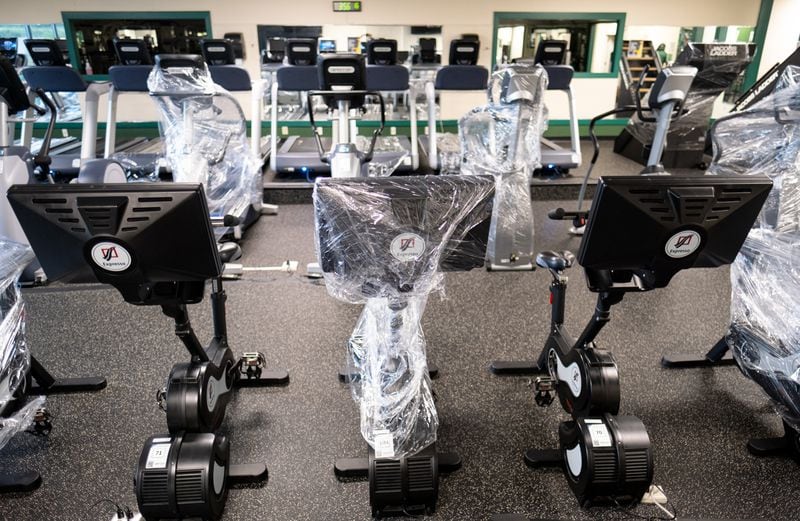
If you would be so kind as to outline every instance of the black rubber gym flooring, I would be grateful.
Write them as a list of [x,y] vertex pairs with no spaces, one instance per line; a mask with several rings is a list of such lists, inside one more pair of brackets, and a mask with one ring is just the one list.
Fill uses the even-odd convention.
[[[648,428],[655,451],[655,483],[662,486],[681,519],[796,519],[800,506],[796,464],[783,460],[754,458],[744,449],[748,437],[780,434],[780,423],[761,391],[734,368],[665,370],[658,364],[663,351],[705,352],[726,331],[730,288],[727,269],[684,271],[666,289],[629,296],[612,310],[612,320],[598,338],[600,346],[614,351],[619,363],[623,396],[622,413],[640,416]],[[105,498],[134,507],[133,468],[147,436],[166,432],[165,417],[154,401],[173,363],[188,359],[185,350],[172,334],[172,324],[158,309],[129,306],[113,289],[53,287],[26,291],[29,343],[36,356],[58,375],[106,375],[109,383],[104,392],[48,397],[55,425],[49,439],[20,434],[0,452],[0,472],[29,468],[42,472],[43,486],[32,494],[0,496],[0,518],[10,521],[64,519],[108,521],[114,512],[107,504],[91,505]],[[558,422],[567,417],[557,404],[545,409],[535,407],[528,377],[495,377],[486,370],[491,360],[531,358],[542,347],[548,328],[548,274],[541,270],[531,273],[486,273],[447,274],[446,299],[430,298],[423,322],[431,357],[442,371],[436,382],[440,450],[460,452],[464,468],[442,479],[436,520],[486,520],[495,512],[516,512],[543,519],[624,519],[632,515],[606,508],[580,509],[559,470],[533,471],[522,463],[524,448],[556,444]],[[263,488],[232,490],[224,520],[369,520],[368,483],[338,483],[332,470],[335,457],[366,455],[366,445],[359,433],[358,409],[336,374],[344,359],[344,344],[361,309],[329,297],[324,286],[298,275],[249,273],[243,280],[227,283],[230,339],[235,352],[262,350],[272,365],[289,368],[292,382],[286,387],[240,390],[229,408],[224,430],[231,437],[234,462],[264,461],[269,466],[270,480]],[[314,259],[312,206],[283,205],[278,216],[265,216],[246,234],[244,263],[252,267],[294,259],[304,264]],[[545,220],[547,210],[563,202],[535,202],[538,248],[577,249],[579,240],[566,236],[566,223]],[[567,304],[568,325],[576,332],[592,314],[595,296],[586,289],[580,267],[574,269]],[[210,336],[208,300],[192,308],[194,322],[203,340]],[[635,515],[662,515],[654,508],[640,506]],[[638,166],[614,160],[633,173]]]

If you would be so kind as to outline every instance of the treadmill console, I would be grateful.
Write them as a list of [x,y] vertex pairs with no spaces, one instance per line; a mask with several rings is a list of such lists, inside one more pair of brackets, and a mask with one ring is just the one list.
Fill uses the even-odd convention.
[[67,66],[60,48],[54,40],[38,39],[26,39],[24,42],[30,56],[35,65],[40,66]]
[[343,94],[349,91],[366,91],[366,74],[363,56],[356,54],[336,54],[319,56],[318,69],[320,89],[324,91],[341,91],[343,95],[324,95],[324,103],[330,107],[335,107],[340,100],[349,100],[351,108],[359,108],[363,106],[364,100],[364,95],[355,96]]
[[451,41],[450,47],[449,60],[449,65],[477,65],[479,50],[479,42],[472,40],[456,39]]
[[567,42],[563,40],[541,40],[537,47],[534,62],[535,64],[550,65],[560,65],[564,63],[567,49]]
[[114,39],[114,49],[118,60],[121,65],[152,65],[153,61],[149,51],[144,41],[140,39]]
[[285,60],[288,65],[313,65],[317,63],[317,44],[315,40],[311,39],[290,39],[286,41],[285,56]]
[[234,47],[231,41],[223,39],[203,39],[201,42],[201,48],[204,59],[210,66],[227,65],[234,65],[236,59]]
[[367,43],[367,63],[370,65],[395,65],[397,62],[397,40],[391,39],[374,39]]

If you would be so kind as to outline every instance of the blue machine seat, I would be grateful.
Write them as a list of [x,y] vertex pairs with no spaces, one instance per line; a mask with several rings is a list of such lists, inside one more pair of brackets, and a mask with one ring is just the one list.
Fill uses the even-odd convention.
[[109,76],[113,86],[117,91],[124,92],[148,92],[147,79],[153,67],[152,65],[114,65],[109,70]]
[[246,69],[235,65],[214,65],[208,67],[213,81],[228,91],[250,91],[252,87],[251,79]]
[[488,76],[488,71],[485,67],[473,65],[448,65],[441,68],[437,71],[435,82],[435,88],[438,90],[482,90],[487,88]]
[[306,91],[319,89],[319,82],[317,65],[286,65],[276,70],[276,77],[279,89],[285,91]]
[[385,91],[403,91],[408,90],[409,84],[409,70],[405,66],[399,65],[366,65],[366,86],[368,90]]
[[81,76],[78,72],[69,67],[63,66],[34,66],[23,69],[22,73],[28,85],[33,89],[41,89],[47,92],[84,92],[88,89],[89,85]]

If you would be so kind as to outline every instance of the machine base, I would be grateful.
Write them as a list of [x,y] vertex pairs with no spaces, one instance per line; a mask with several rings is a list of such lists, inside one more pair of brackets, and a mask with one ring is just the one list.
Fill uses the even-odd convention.
[[534,468],[563,468],[563,458],[560,449],[527,449],[524,455],[525,464],[529,467]]
[[[362,458],[340,458],[335,461],[334,468],[335,475],[339,478],[368,478],[369,466],[369,458],[364,457]],[[448,473],[456,471],[460,469],[462,465],[462,459],[457,453],[438,453],[438,469],[440,473]]]
[[[338,376],[340,383],[348,383],[357,378],[358,374],[345,368],[339,370]],[[428,364],[429,375],[432,380],[438,377],[439,371],[438,366],[432,363]]]
[[784,435],[780,437],[751,439],[747,444],[748,451],[753,455],[757,457],[781,457],[794,459],[800,465],[800,434],[784,422]]
[[228,471],[228,481],[231,485],[254,484],[262,483],[268,480],[268,470],[265,464],[242,464],[238,465],[230,465]]
[[726,339],[723,337],[702,358],[692,354],[664,354],[661,361],[663,367],[668,368],[710,367],[713,366],[727,366],[736,364],[730,352]]
[[546,368],[540,368],[537,362],[528,360],[528,361],[492,361],[488,369],[493,373],[499,375],[525,375],[540,374],[548,372]]
[[62,378],[56,378],[48,372],[45,368],[33,355],[31,358],[31,374],[33,382],[29,390],[27,391],[29,395],[43,395],[59,393],[90,392],[102,390],[106,387],[107,383],[106,379],[102,377]]
[[259,378],[248,378],[245,376],[241,376],[236,382],[235,387],[242,388],[272,386],[284,385],[288,384],[290,379],[289,372],[283,369],[266,369],[262,370]]
[[61,378],[55,379],[48,385],[42,385],[35,381],[27,393],[31,395],[45,395],[61,393],[92,392],[102,390],[107,386],[107,380],[103,377],[85,377],[81,378]]
[[23,472],[8,474],[0,474],[0,493],[29,492],[38,489],[42,481],[41,476],[38,472],[32,471]]

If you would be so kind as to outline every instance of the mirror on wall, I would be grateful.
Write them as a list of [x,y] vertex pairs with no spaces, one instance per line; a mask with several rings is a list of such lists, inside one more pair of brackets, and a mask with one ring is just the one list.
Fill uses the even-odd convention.
[[616,74],[618,65],[616,57],[620,50],[624,14],[608,13],[575,13],[555,15],[550,13],[496,13],[494,63],[510,63],[522,60],[532,60],[541,61],[546,46],[560,45],[563,49],[559,63],[572,66],[577,73]]
[[200,39],[208,37],[210,33],[210,18],[207,12],[155,13],[110,13],[89,13],[85,15],[74,13],[63,13],[69,43],[74,51],[72,65],[83,74],[107,74],[109,68],[117,63],[113,42],[114,38],[143,39],[151,54],[166,53],[200,53]]
[[433,60],[441,61],[441,57],[445,52],[445,44],[442,40],[442,26],[357,25],[330,25],[303,26],[258,25],[259,47],[263,64],[282,63],[284,55],[285,41],[291,38],[313,39],[317,41],[318,52],[345,52],[364,53],[366,43],[372,39],[395,39],[398,43],[398,59],[399,63],[426,61],[428,57],[420,55],[420,39],[425,39],[434,44]]

